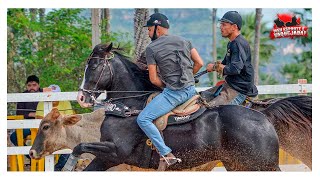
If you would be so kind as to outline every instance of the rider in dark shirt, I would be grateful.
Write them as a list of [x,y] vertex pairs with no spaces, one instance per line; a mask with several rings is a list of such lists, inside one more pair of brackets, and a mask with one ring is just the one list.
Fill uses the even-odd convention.
[[216,71],[224,76],[225,82],[222,89],[220,93],[217,97],[212,100],[208,102],[209,106],[215,106],[219,105],[232,104],[237,105],[242,104],[245,100],[247,96],[252,97],[256,96],[258,94],[258,90],[254,84],[254,70],[251,64],[251,58],[250,45],[244,38],[241,34],[242,19],[239,13],[235,11],[226,12],[220,21],[220,28],[222,36],[228,38],[230,41],[227,46],[227,52],[223,61],[215,64],[208,64],[207,69],[208,72]]

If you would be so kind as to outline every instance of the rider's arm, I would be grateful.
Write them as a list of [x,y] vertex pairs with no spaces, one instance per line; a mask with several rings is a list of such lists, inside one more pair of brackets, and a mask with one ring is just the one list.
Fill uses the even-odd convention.
[[239,48],[236,43],[232,43],[230,46],[231,52],[231,63],[226,65],[223,70],[223,74],[226,75],[233,75],[240,74],[241,70],[243,69],[244,65],[241,55],[239,51]]
[[192,48],[191,51],[191,58],[194,63],[193,70],[193,74],[197,73],[203,65],[204,64],[203,61],[195,48]]
[[157,68],[156,64],[150,64],[149,66],[148,64],[149,77],[150,81],[155,85],[162,88],[166,86],[164,84],[161,80],[157,73]]

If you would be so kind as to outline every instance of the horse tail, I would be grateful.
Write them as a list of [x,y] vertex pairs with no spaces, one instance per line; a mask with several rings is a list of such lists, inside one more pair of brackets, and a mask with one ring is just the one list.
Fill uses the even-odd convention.
[[308,96],[293,96],[295,97],[290,97],[282,99],[276,102],[265,109],[261,111],[261,112],[267,116],[269,121],[276,127],[276,125],[280,126],[284,126],[287,128],[294,128],[303,132],[311,138],[312,136],[312,97]]

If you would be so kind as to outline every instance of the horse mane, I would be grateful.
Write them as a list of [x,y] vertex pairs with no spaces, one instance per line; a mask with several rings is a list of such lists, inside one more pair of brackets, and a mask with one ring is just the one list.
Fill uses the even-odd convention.
[[148,71],[141,70],[137,65],[129,60],[129,57],[126,56],[121,53],[122,50],[116,49],[117,50],[112,50],[112,52],[119,56],[120,61],[125,65],[129,72],[131,74],[142,82],[144,86],[144,90],[147,91],[161,91],[161,89],[153,84],[151,82],[149,79]]
[[295,128],[311,137],[312,137],[312,97],[308,96],[292,96],[294,97],[290,97],[279,100],[274,103],[264,110],[260,111],[263,113],[268,116],[269,121],[273,124],[283,125],[287,128]]

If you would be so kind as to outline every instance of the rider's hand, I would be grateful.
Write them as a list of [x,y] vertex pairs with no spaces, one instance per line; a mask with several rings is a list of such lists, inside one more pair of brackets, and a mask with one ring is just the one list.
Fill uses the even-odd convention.
[[214,67],[213,69],[214,65],[215,64],[209,63],[206,68],[207,71],[210,72],[214,71]]

